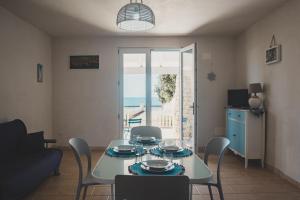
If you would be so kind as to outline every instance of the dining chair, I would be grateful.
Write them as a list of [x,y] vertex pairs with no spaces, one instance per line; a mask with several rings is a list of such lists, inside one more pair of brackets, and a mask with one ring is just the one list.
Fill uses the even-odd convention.
[[224,137],[216,137],[212,139],[211,139],[207,145],[205,151],[204,158],[204,162],[208,167],[208,160],[210,155],[216,155],[217,157],[217,176],[212,178],[208,183],[200,184],[203,185],[207,185],[208,187],[209,192],[211,200],[213,200],[213,196],[211,186],[217,187],[220,198],[220,200],[224,200],[224,198],[221,181],[221,173],[220,175],[221,165],[223,160],[224,154],[230,143],[230,140]]
[[189,178],[186,176],[143,176],[121,175],[117,175],[115,178],[115,200],[170,200],[189,200]]
[[159,127],[151,126],[136,126],[138,127],[133,127],[131,130],[130,139],[132,139],[135,135],[144,136],[155,137],[157,139],[161,139],[162,137],[161,129]]
[[[86,197],[87,190],[88,186],[95,185],[99,185],[104,184],[98,179],[92,175],[91,168],[91,154],[90,149],[86,141],[80,138],[70,138],[69,143],[74,154],[79,168],[79,177],[76,195],[76,200],[79,200],[82,188],[84,188],[83,199],[87,198]],[[87,171],[85,175],[84,177],[84,175],[82,161],[81,157],[86,157],[87,163]],[[113,195],[113,186],[111,186],[112,193]]]

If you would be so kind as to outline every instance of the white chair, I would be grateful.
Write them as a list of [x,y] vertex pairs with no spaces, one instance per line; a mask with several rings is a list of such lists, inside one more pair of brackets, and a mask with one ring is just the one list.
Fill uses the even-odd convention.
[[143,176],[121,175],[117,175],[115,178],[115,199],[118,200],[189,200],[189,178],[186,176]]
[[209,190],[211,200],[213,200],[213,196],[211,186],[217,187],[219,193],[220,199],[220,200],[224,200],[224,197],[222,188],[220,171],[221,167],[221,164],[223,160],[225,150],[227,149],[230,143],[230,140],[224,137],[217,137],[210,140],[205,150],[204,161],[207,166],[208,164],[208,159],[210,155],[216,155],[218,156],[217,169],[217,176],[212,178],[208,183],[202,184],[200,185],[207,185]]
[[[76,200],[79,200],[82,188],[84,188],[83,199],[85,199],[88,186],[95,185],[99,185],[103,184],[100,180],[93,176],[91,170],[91,154],[90,149],[86,141],[82,139],[78,138],[70,138],[69,143],[74,154],[79,168],[79,178],[76,195]],[[87,159],[87,172],[85,176],[84,176],[82,164],[81,160],[81,156],[85,156]],[[113,193],[113,185],[112,187],[112,195]]]
[[130,139],[131,139],[135,136],[137,135],[142,136],[151,137],[155,137],[157,139],[161,139],[162,137],[161,129],[159,127],[149,126],[136,126],[138,127],[133,127],[131,130]]

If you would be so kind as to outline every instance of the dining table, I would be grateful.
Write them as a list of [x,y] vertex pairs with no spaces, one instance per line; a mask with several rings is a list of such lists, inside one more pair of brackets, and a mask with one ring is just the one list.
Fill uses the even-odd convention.
[[[162,158],[150,154],[149,151],[150,149],[155,147],[155,145],[144,146],[147,153],[142,156],[136,157],[112,157],[108,155],[104,152],[99,159],[96,164],[92,172],[93,176],[101,180],[104,184],[108,184],[113,185],[115,182],[115,175],[133,175],[129,171],[129,167],[137,162],[156,159],[162,159]],[[184,167],[185,170],[183,175],[188,176],[189,180],[190,180],[190,184],[197,184],[206,183],[212,178],[212,173],[208,167],[200,157],[195,153],[191,155],[186,157],[173,157],[172,161]],[[113,147],[121,145],[127,145],[130,143],[129,140],[125,140],[119,139],[121,140],[115,140],[111,141],[111,142],[107,148]]]

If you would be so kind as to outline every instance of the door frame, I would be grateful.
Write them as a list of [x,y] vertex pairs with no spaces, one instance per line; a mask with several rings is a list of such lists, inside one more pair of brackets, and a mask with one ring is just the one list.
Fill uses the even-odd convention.
[[[151,124],[151,87],[152,83],[151,76],[151,51],[178,51],[180,55],[179,57],[180,67],[179,65],[180,85],[180,98],[179,96],[180,101],[179,105],[180,119],[179,118],[180,126],[180,134],[182,138],[182,129],[181,125],[182,117],[182,110],[181,106],[182,98],[182,87],[181,89],[182,82],[181,78],[182,72],[181,56],[182,50],[187,49],[192,45],[197,44],[195,43],[183,48],[161,48],[139,47],[119,47],[118,50],[118,83],[117,81],[118,89],[119,108],[118,112],[119,130],[120,138],[123,138],[123,81],[123,60],[121,55],[125,53],[133,54],[144,53],[146,54],[146,72],[145,70],[146,76],[146,124],[149,125]],[[195,90],[194,95],[196,99],[197,84],[196,79],[197,75],[196,58],[195,59],[195,67],[194,74],[195,86],[194,84]],[[195,113],[194,117],[194,121],[196,121],[197,111],[196,107],[194,109]],[[194,136],[196,142],[197,136],[197,132],[195,129]],[[194,51],[196,56],[196,45]],[[195,107],[197,104],[194,99]],[[194,125],[196,129],[198,128]]]
[[[194,54],[194,102],[193,106],[194,122],[194,128],[193,132],[194,142],[194,151],[198,152],[198,129],[197,125],[198,109],[198,104],[197,99],[198,101],[197,94],[197,75],[198,77],[197,68],[197,43],[193,43],[189,45],[182,48],[181,47],[180,54],[180,86],[184,85],[183,84],[182,73],[183,75],[183,66],[182,53],[188,50],[192,50]],[[184,89],[180,88],[181,93],[180,102],[181,107],[180,110],[180,117],[181,115],[180,123],[181,121],[180,126],[181,138],[183,138],[182,116],[183,110],[182,102],[183,94],[183,90]]]

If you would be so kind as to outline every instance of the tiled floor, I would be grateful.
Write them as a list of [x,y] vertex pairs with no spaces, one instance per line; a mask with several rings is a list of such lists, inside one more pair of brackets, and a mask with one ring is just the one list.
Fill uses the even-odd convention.
[[[225,200],[300,200],[300,190],[278,176],[265,169],[261,169],[257,163],[250,163],[249,169],[244,169],[243,160],[230,154],[225,156],[222,171],[222,177]],[[75,160],[71,151],[65,151],[61,167],[61,176],[53,176],[44,181],[42,185],[31,195],[26,200],[73,200],[76,188],[78,170]],[[94,187],[90,187],[88,191],[88,200],[106,200],[110,199],[110,186],[96,186]],[[208,192],[207,187],[203,186],[193,186],[193,200],[209,200],[210,198]],[[94,150],[92,154],[93,164],[94,165],[101,155],[102,152]],[[214,158],[210,163],[210,167],[213,168],[217,165]],[[219,200],[216,190],[214,190],[216,200]]]

